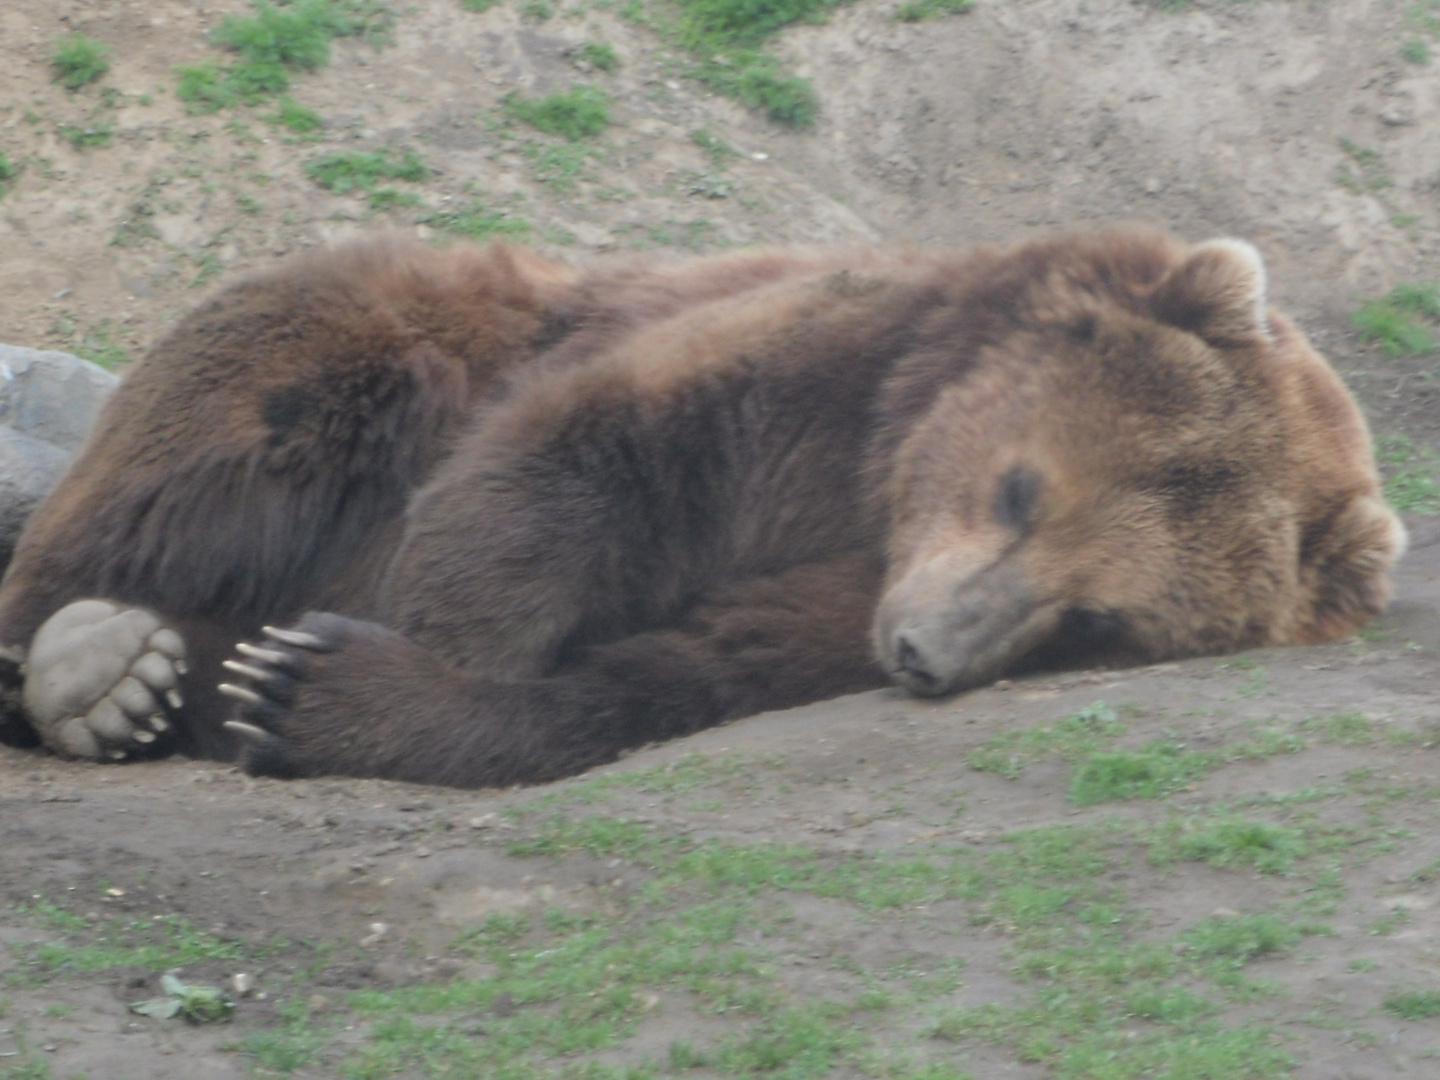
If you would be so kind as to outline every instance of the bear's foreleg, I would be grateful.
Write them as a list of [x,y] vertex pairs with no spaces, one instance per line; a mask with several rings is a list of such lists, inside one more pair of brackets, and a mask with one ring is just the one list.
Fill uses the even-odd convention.
[[251,772],[283,776],[339,773],[474,787],[550,780],[613,760],[625,749],[690,733],[741,716],[883,685],[886,679],[869,652],[868,631],[880,570],[869,555],[856,555],[731,584],[694,608],[681,624],[590,647],[549,677],[505,683],[460,671],[380,625],[312,612],[291,630],[274,630],[227,665],[240,679],[224,689],[241,703],[238,719],[230,725],[250,743],[242,760]]

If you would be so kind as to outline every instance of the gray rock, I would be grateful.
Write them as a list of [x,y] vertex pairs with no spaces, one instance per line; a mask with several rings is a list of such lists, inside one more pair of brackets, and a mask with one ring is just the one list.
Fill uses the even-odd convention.
[[0,344],[0,424],[71,453],[79,448],[104,402],[118,384],[118,378],[93,363],[68,354]]
[[30,514],[60,478],[70,461],[70,455],[57,447],[0,425],[0,570],[8,564],[20,533]]
[[105,400],[119,382],[117,377],[92,363],[68,354],[0,344],[0,570],[7,566],[27,517],[57,482],[87,434]]

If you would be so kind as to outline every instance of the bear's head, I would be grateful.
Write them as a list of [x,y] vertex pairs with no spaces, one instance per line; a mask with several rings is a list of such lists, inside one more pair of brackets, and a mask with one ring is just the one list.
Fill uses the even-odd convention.
[[948,318],[926,330],[911,366],[896,379],[883,486],[890,522],[888,575],[873,627],[878,658],[897,683],[928,696],[974,686],[1033,664],[1086,655],[1141,662],[1267,645],[1336,640],[1379,613],[1388,597],[1387,572],[1405,548],[1404,528],[1383,501],[1364,420],[1337,376],[1290,322],[1267,309],[1264,265],[1254,247],[1222,239],[1190,247],[1149,232],[1115,232],[1023,247],[958,272]]

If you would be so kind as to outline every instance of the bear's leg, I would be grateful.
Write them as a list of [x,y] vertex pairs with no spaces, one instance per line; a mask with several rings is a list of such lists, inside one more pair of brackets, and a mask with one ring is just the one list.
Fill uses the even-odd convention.
[[412,642],[377,624],[312,612],[291,630],[271,629],[261,645],[246,647],[231,669],[243,679],[224,688],[241,703],[239,720],[230,725],[251,744],[242,759],[251,772],[287,776],[341,773],[474,787],[549,780],[613,760],[624,749],[689,733],[736,717],[884,685],[886,680],[869,651],[868,628],[880,580],[880,567],[866,555],[798,566],[774,576],[733,583],[695,607],[679,625],[591,647],[550,676],[513,682],[494,681],[458,670]]
[[151,612],[138,608],[126,608],[101,600],[82,600],[65,606],[42,625],[28,651],[23,696],[24,709],[42,742],[63,757],[119,759],[156,743],[172,729],[172,716],[184,705],[179,680],[187,672],[185,643],[179,632]]

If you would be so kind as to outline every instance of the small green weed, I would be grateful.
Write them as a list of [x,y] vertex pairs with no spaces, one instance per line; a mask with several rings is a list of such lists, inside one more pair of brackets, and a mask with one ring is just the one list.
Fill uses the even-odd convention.
[[107,122],[102,121],[83,126],[71,125],[59,125],[56,134],[77,150],[95,147],[109,147],[113,142],[114,128]]
[[130,363],[130,357],[126,349],[111,338],[112,331],[108,323],[102,323],[85,334],[81,342],[73,348],[74,352],[81,357],[110,370],[117,370]]
[[522,0],[517,9],[522,17],[538,22],[546,21],[554,15],[554,9],[548,0]]
[[1389,174],[1380,152],[1372,148],[1363,147],[1347,138],[1340,137],[1339,147],[1349,160],[1340,165],[1335,175],[1335,182],[1351,194],[1376,194],[1393,186],[1393,179]]
[[400,180],[420,182],[429,178],[430,170],[414,151],[404,150],[397,158],[389,149],[373,152],[338,152],[324,155],[309,162],[304,167],[304,173],[322,187],[340,194],[358,189],[372,194],[381,180]]
[[1401,57],[1408,62],[1419,65],[1427,64],[1434,54],[1430,42],[1440,41],[1440,0],[1418,0],[1406,8],[1406,20],[1413,33],[1401,46]]
[[380,211],[393,208],[418,206],[422,201],[420,196],[413,192],[401,191],[397,189],[388,187],[376,189],[370,193],[369,204],[372,211]]
[[608,100],[602,91],[584,84],[577,84],[568,91],[534,99],[524,99],[513,93],[504,99],[505,110],[511,115],[542,132],[575,141],[600,134],[608,126],[610,119]]
[[50,61],[54,80],[71,90],[76,90],[101,78],[109,69],[110,46],[80,33],[73,33],[55,42]]
[[19,174],[19,170],[4,153],[0,151],[0,199],[5,195]]
[[523,218],[513,216],[507,211],[494,211],[479,200],[472,200],[467,203],[436,211],[418,219],[421,224],[425,224],[447,233],[475,240],[481,240],[499,237],[519,238],[533,231],[531,224]]
[[220,275],[223,267],[219,257],[214,251],[203,250],[191,255],[191,260],[196,269],[195,275],[188,283],[188,288],[199,288]]
[[278,99],[276,112],[265,118],[271,122],[282,126],[299,135],[309,135],[320,131],[323,126],[323,120],[319,113],[287,96],[283,96]]
[[913,23],[925,21],[946,15],[967,13],[974,7],[974,0],[908,0],[898,7],[893,16],[896,21]]
[[1321,742],[1353,747],[1371,746],[1375,740],[1375,733],[1371,721],[1359,714],[1340,714],[1330,717],[1309,718],[1301,725],[1307,730],[1315,733]]
[[691,71],[692,75],[713,91],[734,98],[747,107],[763,113],[782,126],[804,131],[813,126],[819,110],[818,98],[809,80],[786,74],[780,61],[772,55],[756,50],[742,50],[724,55],[726,63],[712,59],[699,64]]
[[1427,990],[1419,991],[1400,992],[1387,996],[1382,1003],[1385,1010],[1395,1016],[1408,1020],[1429,1019],[1440,1015],[1440,991]]
[[250,16],[228,15],[209,34],[210,40],[215,44],[239,54],[248,64],[313,70],[327,65],[330,54],[330,39],[340,33],[346,26],[338,7],[325,1],[305,0],[283,7],[276,7],[261,0],[251,5],[254,13]]
[[1385,354],[1396,356],[1425,353],[1436,349],[1436,338],[1426,323],[1440,323],[1440,284],[1432,282],[1417,283],[1400,283],[1383,298],[1365,302],[1352,317],[1352,323],[1360,330],[1363,339],[1378,341]]
[[602,72],[613,73],[621,67],[620,58],[614,47],[607,43],[590,41],[585,43],[573,52],[574,59]]
[[479,13],[487,11],[494,6],[496,0],[461,0],[461,5],[464,10]]
[[1385,497],[1392,507],[1403,512],[1426,514],[1440,513],[1440,486],[1435,477],[1440,468],[1440,454],[1429,448],[1418,447],[1406,436],[1387,436],[1377,440],[1377,458],[1389,474],[1384,485]]
[[553,144],[544,144],[533,141],[524,145],[523,150],[536,180],[546,184],[556,192],[562,194],[574,191],[580,179],[595,180],[594,174],[587,171],[587,165],[592,159],[603,157],[602,150],[587,142],[565,142]]
[[721,138],[715,135],[705,127],[692,132],[691,141],[708,155],[715,169],[722,169],[741,154]]

